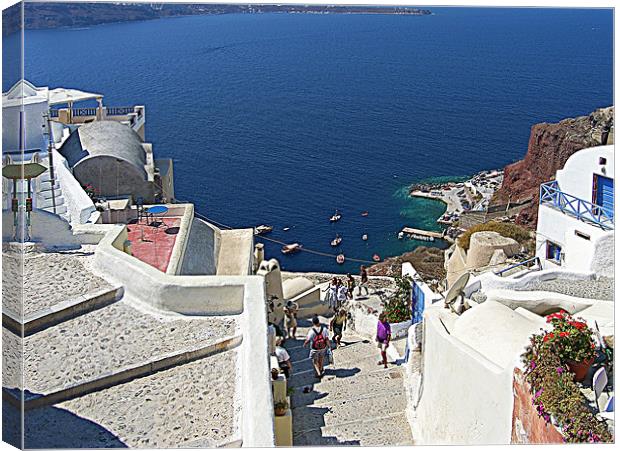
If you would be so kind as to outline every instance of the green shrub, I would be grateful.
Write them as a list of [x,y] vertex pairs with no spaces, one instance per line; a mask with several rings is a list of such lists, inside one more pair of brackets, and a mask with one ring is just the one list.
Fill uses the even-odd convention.
[[411,300],[412,280],[410,276],[398,276],[394,277],[396,288],[396,292],[387,300],[382,303],[384,312],[386,315],[388,322],[395,323],[406,321],[411,319]]
[[471,236],[473,233],[485,231],[491,231],[496,232],[505,237],[514,239],[516,241],[520,244],[529,247],[531,241],[531,237],[529,231],[522,227],[515,224],[492,221],[486,223],[480,224],[467,229],[458,239],[458,243],[460,247],[467,251],[469,249]]

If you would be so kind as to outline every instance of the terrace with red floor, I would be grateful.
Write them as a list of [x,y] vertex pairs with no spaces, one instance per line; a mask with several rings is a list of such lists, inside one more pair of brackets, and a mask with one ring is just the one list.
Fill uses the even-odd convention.
[[135,219],[127,225],[128,235],[128,239],[131,243],[131,252],[133,256],[165,273],[168,267],[178,232],[181,221],[181,216],[167,216],[153,220],[142,218],[138,223]]

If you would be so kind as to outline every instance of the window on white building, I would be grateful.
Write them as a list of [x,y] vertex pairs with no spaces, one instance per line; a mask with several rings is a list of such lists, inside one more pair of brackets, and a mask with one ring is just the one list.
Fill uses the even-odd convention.
[[562,247],[558,244],[547,240],[546,245],[546,259],[553,262],[557,264],[561,264]]

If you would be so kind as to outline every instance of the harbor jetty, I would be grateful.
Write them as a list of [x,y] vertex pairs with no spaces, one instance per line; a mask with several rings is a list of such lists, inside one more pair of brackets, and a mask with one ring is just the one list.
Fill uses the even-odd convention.
[[433,241],[436,239],[440,239],[444,238],[444,234],[437,232],[428,231],[424,230],[407,227],[404,227],[399,234],[399,239],[407,235],[411,238],[426,241]]
[[446,211],[442,216],[437,219],[438,224],[451,225],[457,222],[463,212],[474,211],[483,211],[488,207],[489,203],[495,192],[501,186],[503,179],[503,170],[490,170],[479,172],[464,182],[428,183],[421,183],[412,185],[410,193],[411,197],[418,197],[438,200],[446,204]]

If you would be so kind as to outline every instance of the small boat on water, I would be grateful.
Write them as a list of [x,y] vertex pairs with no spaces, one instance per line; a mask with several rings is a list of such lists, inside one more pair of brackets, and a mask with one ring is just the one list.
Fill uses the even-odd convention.
[[409,237],[410,240],[416,240],[421,241],[434,242],[436,238],[432,237],[423,235],[415,234],[410,234]]
[[330,218],[330,222],[336,222],[340,220],[342,216],[341,215],[338,211],[339,210],[336,210],[334,215]]
[[374,262],[380,262],[381,260],[380,256],[378,254],[374,254],[372,258]]
[[363,211],[361,214],[362,217],[367,217],[369,213],[368,211]]
[[336,258],[337,263],[339,264],[343,264],[345,262],[345,258],[344,254],[339,254]]
[[302,246],[301,244],[297,243],[291,243],[293,244],[289,244],[282,247],[281,252],[284,254],[290,254],[295,253],[301,250]]
[[363,234],[362,236],[362,240],[366,241],[368,240],[368,236],[367,234]]
[[272,231],[273,230],[273,226],[265,225],[260,225],[254,228],[254,234],[257,235],[266,234]]
[[339,235],[335,235],[337,236],[331,241],[331,246],[334,247],[338,246],[342,241],[342,239]]
[[398,237],[399,241],[400,240],[404,238],[404,232],[400,231],[402,232],[399,232]]
[[283,231],[287,231],[290,230],[290,227],[285,227],[284,226]]

